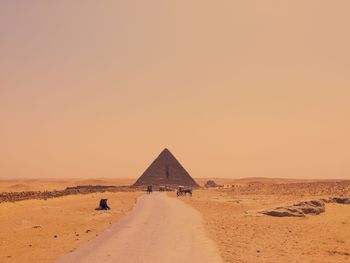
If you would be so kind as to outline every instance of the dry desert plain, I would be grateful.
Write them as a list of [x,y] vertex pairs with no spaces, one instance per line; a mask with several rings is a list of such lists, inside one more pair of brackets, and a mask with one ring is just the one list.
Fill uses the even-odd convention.
[[[228,188],[195,190],[192,197],[180,197],[179,199],[200,212],[202,217],[206,235],[215,242],[221,255],[225,262],[322,262],[350,262],[350,205],[327,203],[325,212],[318,215],[307,215],[303,217],[274,217],[262,215],[261,210],[272,208],[303,200],[326,198],[338,196],[350,197],[350,183],[346,181],[340,182],[307,181],[276,179],[255,179],[228,180],[214,179],[218,184],[236,186]],[[79,194],[44,200],[29,200],[0,203],[0,262],[30,262],[49,263],[98,235],[125,215],[131,209],[142,192],[129,191],[125,192]],[[61,190],[68,186],[88,184],[111,185],[128,185],[134,180],[55,181],[51,180],[47,181],[34,180],[28,181],[12,181],[0,181],[0,192],[40,190]],[[95,211],[99,198],[109,198],[109,204],[113,209],[107,212]],[[202,186],[208,179],[199,179],[198,181]],[[176,198],[174,193],[168,193],[169,197]]]
[[332,182],[289,180],[285,183],[283,179],[274,180],[266,179],[258,181],[250,179],[238,181],[234,180],[223,180],[217,179],[216,183],[227,184],[236,184],[235,188],[202,190],[195,191],[192,198],[181,198],[201,213],[205,223],[205,227],[208,237],[215,241],[223,258],[226,262],[263,263],[293,262],[298,263],[335,263],[350,262],[350,205],[326,203],[325,212],[318,215],[307,215],[303,217],[273,217],[260,214],[260,211],[290,204],[303,200],[319,199],[339,196],[350,197],[350,182]]
[[[27,200],[16,202],[8,202],[0,203],[0,262],[8,262],[25,263],[29,262],[44,263],[52,262],[60,256],[67,253],[87,241],[91,239],[108,228],[115,222],[124,216],[134,205],[138,196],[144,193],[129,191],[131,192],[96,193],[80,195],[69,195],[61,197],[44,200]],[[94,184],[107,185],[116,184],[121,185],[128,180],[114,181],[90,180],[59,181],[57,180],[28,180],[19,181],[9,180],[0,182],[0,192],[19,191],[27,191],[62,190],[68,186],[81,185],[96,185]],[[98,203],[101,198],[107,198],[109,206],[113,208],[111,211],[95,211],[94,208],[98,206]]]

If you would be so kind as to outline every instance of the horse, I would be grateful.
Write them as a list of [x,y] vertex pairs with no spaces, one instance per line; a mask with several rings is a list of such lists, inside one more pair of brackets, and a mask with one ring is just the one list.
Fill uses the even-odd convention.
[[181,196],[185,195],[185,197],[188,193],[191,197],[192,195],[192,189],[185,189],[179,188],[176,193],[178,197]]

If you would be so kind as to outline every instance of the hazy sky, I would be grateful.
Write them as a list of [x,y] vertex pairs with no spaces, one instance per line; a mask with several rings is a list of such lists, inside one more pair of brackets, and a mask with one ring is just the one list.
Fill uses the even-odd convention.
[[169,148],[193,177],[238,177],[255,176],[309,178],[350,178],[350,1],[346,0],[267,0],[245,1],[231,0],[154,0],[98,1],[84,0],[38,1],[2,0],[0,7],[0,178],[89,177],[138,177],[165,146]]

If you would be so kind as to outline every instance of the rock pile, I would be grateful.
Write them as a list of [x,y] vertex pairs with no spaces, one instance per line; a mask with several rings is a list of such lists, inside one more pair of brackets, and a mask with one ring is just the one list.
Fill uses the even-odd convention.
[[92,191],[101,190],[108,190],[117,188],[117,186],[113,186],[99,185],[80,185],[72,187],[67,187],[66,190],[94,190]]
[[277,207],[271,210],[267,210],[262,212],[263,214],[271,216],[280,217],[303,217],[307,214],[312,214],[317,215],[321,213],[325,212],[325,202],[321,200],[311,200],[309,201],[305,201],[299,202],[289,206]]
[[262,211],[261,213],[267,215],[277,217],[305,217],[306,214],[318,215],[321,213],[325,212],[325,203],[350,204],[350,198],[346,197],[331,197],[333,198],[314,200],[302,201],[291,205],[283,206],[274,208],[274,209]]
[[334,197],[327,200],[329,201],[327,202],[342,204],[350,204],[350,198],[346,197]]
[[14,202],[23,200],[36,199],[41,199],[45,200],[50,198],[54,198],[68,195],[83,194],[88,194],[98,192],[104,192],[108,191],[108,192],[131,191],[135,191],[129,187],[123,186],[102,186],[98,185],[96,186],[86,185],[88,186],[83,186],[69,187],[64,190],[56,191],[58,190],[50,191],[34,191],[12,192],[0,192],[0,203],[5,202]]

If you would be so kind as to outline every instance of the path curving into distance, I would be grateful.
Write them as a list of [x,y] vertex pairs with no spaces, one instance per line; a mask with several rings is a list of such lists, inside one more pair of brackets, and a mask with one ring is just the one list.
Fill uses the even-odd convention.
[[215,244],[205,236],[201,216],[197,211],[176,198],[167,197],[166,193],[154,192],[154,193],[140,197],[132,211],[110,228],[92,240],[84,244],[74,251],[57,260],[56,263],[114,263],[118,262],[127,263],[180,263],[184,262],[197,263],[219,263],[223,262],[217,252]]

